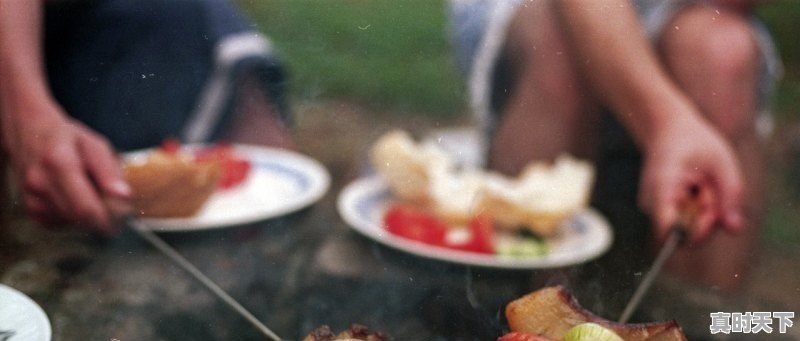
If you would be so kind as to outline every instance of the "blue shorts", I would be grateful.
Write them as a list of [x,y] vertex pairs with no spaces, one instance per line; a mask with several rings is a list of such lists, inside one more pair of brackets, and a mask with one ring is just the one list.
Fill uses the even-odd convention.
[[[488,133],[492,131],[497,117],[498,103],[502,102],[503,93],[494,89],[508,87],[502,85],[503,80],[498,78],[497,71],[509,23],[523,1],[519,0],[450,0],[450,28],[455,47],[458,64],[468,79],[468,90],[470,94],[471,108],[483,130]],[[763,135],[771,129],[770,102],[778,81],[782,75],[782,65],[773,42],[764,25],[753,17],[751,21],[762,55],[762,62],[758,92],[760,114],[757,128]],[[633,0],[641,22],[651,40],[657,40],[671,20],[681,9],[690,4],[703,2],[701,0]]]
[[233,100],[236,86],[244,75],[256,75],[283,115],[287,113],[284,96],[285,80],[281,65],[274,55],[269,41],[255,31],[243,16],[226,0],[96,0],[92,1],[65,1],[46,5],[45,50],[48,76],[52,93],[69,114],[108,138],[118,150],[127,150],[155,146],[168,137],[177,137],[186,142],[201,142],[217,138],[234,115]]

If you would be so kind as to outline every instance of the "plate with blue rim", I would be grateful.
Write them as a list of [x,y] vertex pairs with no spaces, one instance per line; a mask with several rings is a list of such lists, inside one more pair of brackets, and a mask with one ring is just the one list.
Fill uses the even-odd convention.
[[[330,176],[326,168],[319,162],[305,155],[283,149],[260,146],[233,144],[234,154],[250,162],[250,171],[244,182],[228,189],[218,190],[211,196],[198,213],[193,216],[184,218],[140,218],[142,222],[152,230],[165,232],[178,231],[190,231],[237,226],[283,216],[309,206],[323,197],[330,185]],[[152,150],[145,150],[128,153],[123,156],[126,162],[142,162]],[[202,145],[190,145],[182,147],[189,150],[198,148]]]
[[612,230],[606,219],[594,209],[587,208],[575,214],[563,222],[558,234],[545,240],[547,250],[541,254],[525,256],[512,256],[496,254],[482,254],[431,245],[393,235],[384,228],[383,218],[386,210],[397,201],[382,178],[374,176],[357,179],[347,185],[340,193],[337,200],[338,210],[344,221],[355,231],[377,242],[396,249],[422,257],[460,264],[492,268],[523,269],[557,268],[580,264],[599,257],[610,248],[613,238]]
[[0,335],[0,339],[6,337],[11,340],[50,341],[52,332],[49,319],[46,314],[38,304],[30,298],[21,292],[9,286],[0,284]]

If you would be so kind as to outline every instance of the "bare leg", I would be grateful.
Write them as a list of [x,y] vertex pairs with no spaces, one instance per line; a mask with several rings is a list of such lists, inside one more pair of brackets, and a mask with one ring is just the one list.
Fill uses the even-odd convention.
[[263,89],[261,85],[255,77],[246,77],[243,81],[238,90],[235,106],[237,112],[226,133],[225,139],[235,142],[271,146],[290,149],[294,147],[290,132],[278,115],[277,109]]
[[584,82],[576,66],[574,53],[566,42],[551,1],[541,0],[526,3],[518,12],[510,26],[505,52],[514,74],[514,84],[491,143],[489,167],[514,176],[531,160],[551,160],[562,153],[569,153],[582,158],[592,157],[597,140],[599,117]]
[[762,217],[763,185],[763,164],[761,146],[755,129],[757,72],[760,61],[757,46],[750,28],[742,17],[730,12],[700,6],[689,8],[681,12],[670,26],[675,28],[664,33],[660,46],[664,60],[675,79],[731,144],[737,153],[747,183],[744,198],[746,198],[745,214],[748,219],[748,225],[743,233],[735,236],[719,233],[708,243],[697,249],[683,250],[674,256],[672,267],[675,271],[724,289],[735,289],[739,284],[758,243],[759,222]]

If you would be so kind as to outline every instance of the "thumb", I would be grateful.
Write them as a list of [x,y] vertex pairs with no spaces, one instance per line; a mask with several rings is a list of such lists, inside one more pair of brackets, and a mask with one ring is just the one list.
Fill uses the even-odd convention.
[[728,169],[721,174],[717,184],[717,190],[719,194],[719,210],[721,221],[725,229],[731,232],[740,232],[744,227],[744,219],[742,211],[742,204],[743,180],[737,169]]
[[122,199],[128,199],[131,195],[131,190],[128,184],[124,180],[122,176],[121,166],[117,158],[112,149],[105,139],[90,132],[84,131],[80,138],[79,146],[89,172],[103,194],[113,196]]
[[676,194],[673,187],[663,187],[657,196],[655,202],[653,216],[653,220],[655,227],[656,236],[658,240],[664,240],[668,234],[672,224],[677,221],[679,213],[678,211]]

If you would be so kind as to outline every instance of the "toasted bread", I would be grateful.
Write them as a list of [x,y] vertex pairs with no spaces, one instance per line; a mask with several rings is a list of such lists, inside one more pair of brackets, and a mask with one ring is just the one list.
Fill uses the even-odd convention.
[[196,162],[192,158],[178,153],[173,155],[159,151],[155,151],[148,156],[144,162],[130,162],[124,168],[124,177],[131,187],[133,194],[133,203],[137,213],[142,216],[163,218],[186,217],[196,214],[215,190],[221,174],[221,167],[215,162]]

